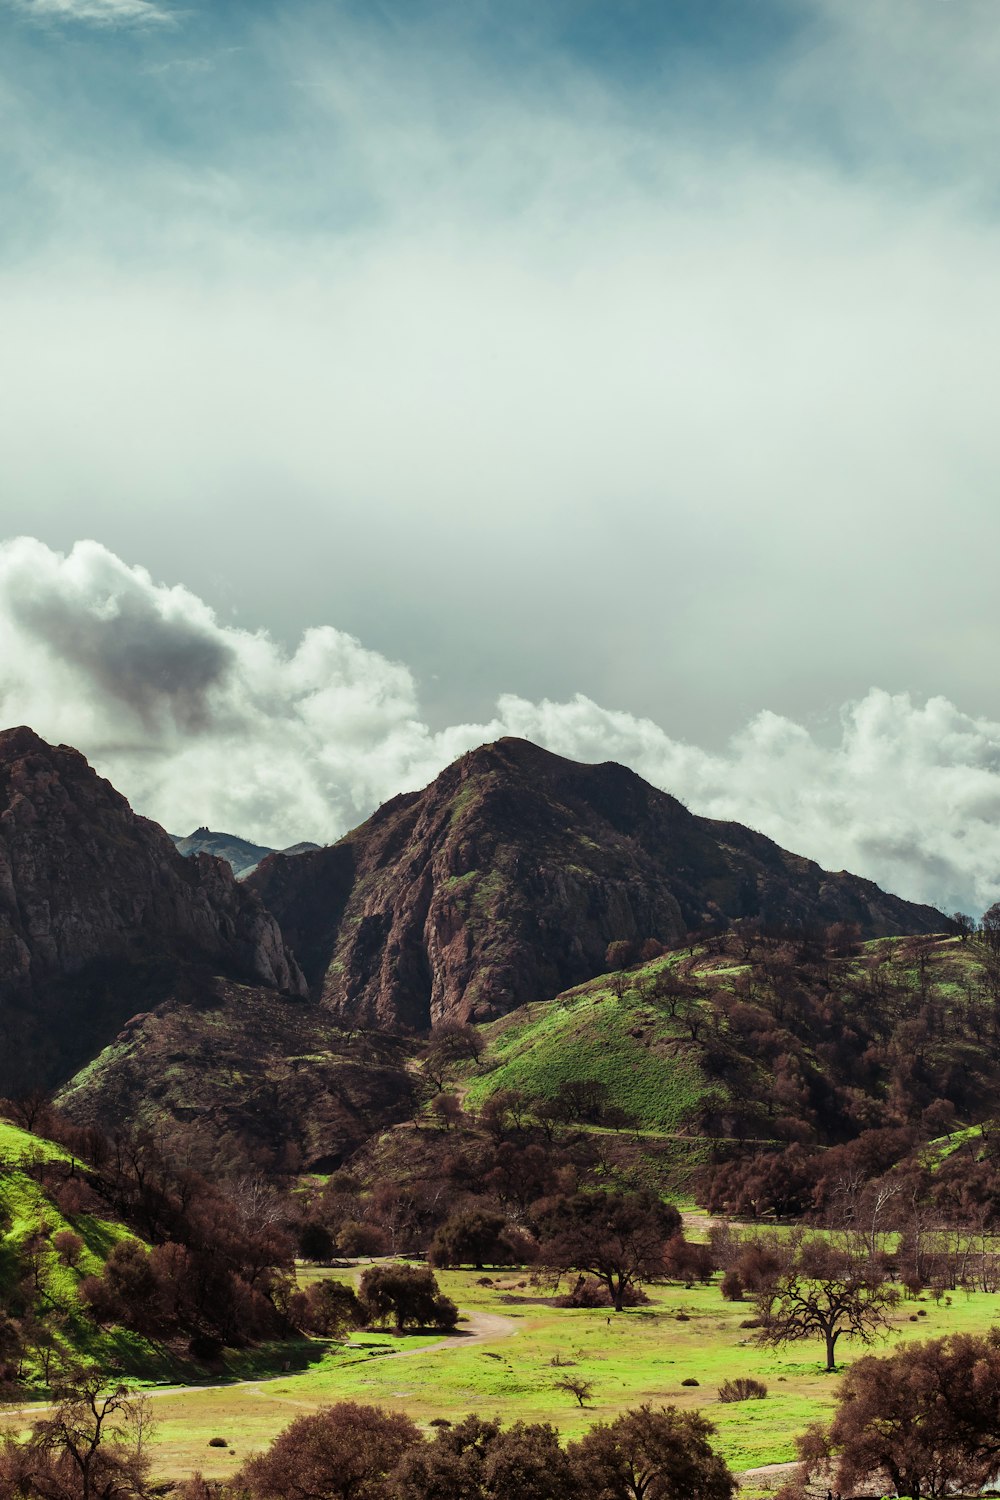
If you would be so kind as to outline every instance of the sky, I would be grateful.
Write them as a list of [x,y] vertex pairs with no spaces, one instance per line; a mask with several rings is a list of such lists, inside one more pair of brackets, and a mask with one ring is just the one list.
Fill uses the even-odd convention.
[[273,844],[335,837],[394,792],[420,785],[463,749],[510,731],[587,760],[621,759],[704,814],[738,818],[832,867],[855,869],[908,896],[977,911],[1000,896],[1000,593],[993,582],[1000,532],[998,167],[1000,7],[992,0],[66,0],[0,0],[0,593],[0,715],[81,747],[139,808],[182,834],[202,822]]

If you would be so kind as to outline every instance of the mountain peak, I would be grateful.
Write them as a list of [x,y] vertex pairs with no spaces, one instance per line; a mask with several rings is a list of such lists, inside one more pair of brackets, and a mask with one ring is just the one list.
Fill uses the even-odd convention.
[[446,1016],[484,1019],[550,996],[605,972],[608,944],[675,946],[691,929],[749,917],[780,924],[819,927],[839,921],[856,922],[865,936],[941,930],[941,914],[900,900],[853,876],[830,874],[743,827],[696,817],[674,798],[614,761],[595,765],[576,763],[523,739],[506,737],[464,754],[422,791],[394,799],[337,844],[295,861],[273,854],[248,880],[279,919],[316,995],[345,1019],[367,1025],[421,1029]]

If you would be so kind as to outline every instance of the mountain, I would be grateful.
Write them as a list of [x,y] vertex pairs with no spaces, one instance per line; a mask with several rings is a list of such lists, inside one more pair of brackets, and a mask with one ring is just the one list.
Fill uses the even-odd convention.
[[186,837],[171,835],[172,841],[180,853],[185,856],[207,853],[226,860],[238,877],[251,871],[266,855],[275,851],[268,846],[261,846],[231,834],[213,831],[201,826]]
[[397,796],[334,846],[294,856],[270,854],[246,882],[276,916],[316,998],[350,1024],[418,1031],[445,1017],[484,1021],[591,979],[608,968],[607,949],[611,942],[678,944],[688,931],[744,918],[807,927],[853,922],[864,938],[941,931],[946,921],[938,911],[889,895],[870,882],[843,872],[830,873],[739,824],[703,819],[619,764],[581,765],[518,739],[506,738],[461,757],[422,792]]
[[275,922],[256,894],[238,883],[227,863],[203,854],[185,860],[160,826],[134,814],[127,801],[72,748],[48,744],[27,727],[0,732],[0,1024],[5,1044],[0,1059],[0,1092],[63,1079],[104,1045],[128,1017],[166,998],[182,973],[196,967],[295,995],[306,991],[302,975]]
[[[182,855],[189,856],[200,853],[208,853],[225,860],[232,868],[239,879],[251,872],[266,855],[275,851],[268,846],[262,846],[228,833],[212,831],[206,827],[200,827],[188,836],[171,835],[172,841]],[[291,855],[321,847],[309,842],[303,842],[280,851]]]

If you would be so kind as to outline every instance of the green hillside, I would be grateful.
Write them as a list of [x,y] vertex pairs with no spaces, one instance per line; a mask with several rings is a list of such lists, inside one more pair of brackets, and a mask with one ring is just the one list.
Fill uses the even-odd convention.
[[516,1090],[531,1098],[554,1099],[562,1086],[592,1079],[605,1087],[607,1104],[645,1132],[677,1132],[694,1119],[699,1105],[714,1089],[701,1066],[698,1049],[686,1039],[680,1024],[644,998],[643,983],[663,968],[663,960],[636,973],[625,995],[616,996],[607,977],[564,994],[548,1004],[525,1007],[483,1029],[488,1041],[484,1072],[469,1082],[465,1103],[475,1108],[500,1089]]
[[917,1123],[925,1109],[943,1100],[951,1104],[958,1120],[970,1124],[992,1117],[1000,1078],[1000,978],[995,957],[979,943],[939,937],[884,939],[835,952],[814,950],[804,943],[735,933],[687,952],[676,952],[566,992],[549,1002],[526,1006],[482,1028],[487,1047],[477,1066],[468,1065],[458,1085],[468,1109],[475,1111],[500,1091],[512,1091],[535,1103],[556,1100],[568,1086],[590,1079],[602,1089],[610,1120],[650,1135],[835,1144],[875,1125]]
[[[151,1379],[162,1378],[169,1372],[161,1351],[134,1333],[118,1327],[98,1328],[88,1316],[79,1298],[79,1286],[86,1276],[99,1275],[113,1246],[131,1233],[124,1225],[91,1213],[65,1213],[51,1192],[33,1175],[39,1163],[72,1160],[64,1148],[0,1119],[0,1310],[6,1310],[28,1332],[28,1352],[20,1375],[30,1385],[47,1386],[50,1370],[61,1361],[96,1365]],[[84,1244],[72,1266],[53,1243],[66,1230],[78,1235]]]

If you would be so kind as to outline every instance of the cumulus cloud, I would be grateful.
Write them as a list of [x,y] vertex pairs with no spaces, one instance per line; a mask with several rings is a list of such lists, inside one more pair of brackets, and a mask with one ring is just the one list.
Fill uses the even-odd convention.
[[421,786],[461,752],[507,733],[522,736],[583,761],[618,760],[707,816],[742,821],[831,868],[848,868],[910,898],[979,911],[1000,896],[1000,724],[966,714],[940,696],[924,703],[876,689],[845,707],[832,744],[788,717],[762,710],[719,752],[678,741],[650,719],[602,707],[582,694],[559,702],[503,695],[489,720],[432,730],[424,718],[412,671],[328,624],[307,630],[292,650],[267,635],[227,625],[191,590],[157,583],[144,568],[130,566],[96,542],[80,542],[65,556],[28,537],[0,544],[0,715],[7,724],[26,722],[47,738],[77,745],[144,812],[180,834],[201,823],[273,844],[334,839],[392,794]]

